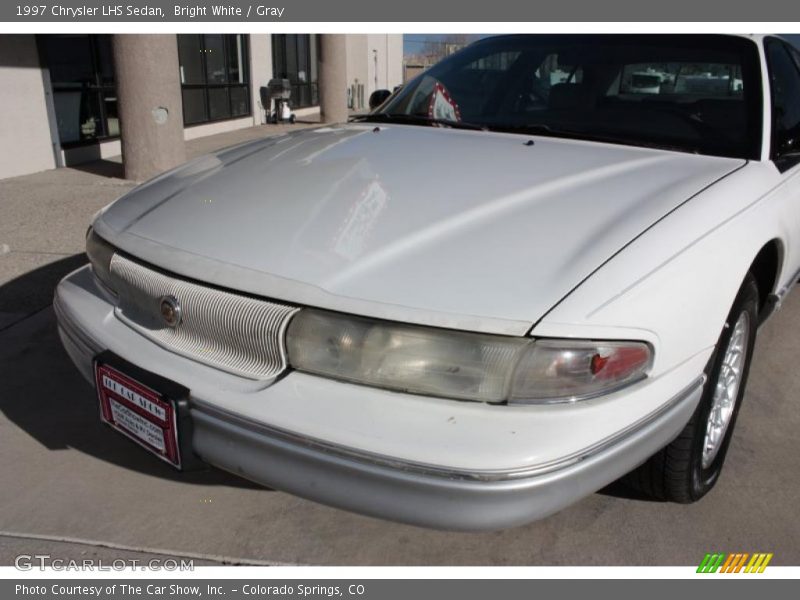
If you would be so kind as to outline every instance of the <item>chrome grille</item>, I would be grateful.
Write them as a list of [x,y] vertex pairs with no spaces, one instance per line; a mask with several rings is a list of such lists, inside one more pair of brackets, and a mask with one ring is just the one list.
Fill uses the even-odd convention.
[[[284,333],[290,318],[298,308],[211,288],[167,275],[115,253],[111,261],[110,272],[114,287],[119,296],[116,314],[122,320],[145,336],[171,351],[231,373],[254,379],[272,379],[287,368]],[[161,313],[161,301],[168,296],[178,301],[180,308],[180,321],[173,327],[167,325]]]

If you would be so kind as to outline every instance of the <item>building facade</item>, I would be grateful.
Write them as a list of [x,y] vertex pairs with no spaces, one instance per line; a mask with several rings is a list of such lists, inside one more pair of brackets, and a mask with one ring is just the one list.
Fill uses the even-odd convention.
[[[6,149],[0,158],[0,179],[120,155],[121,149],[120,104],[117,67],[113,53],[114,35],[0,35],[0,133],[0,139]],[[298,118],[312,118],[319,114],[321,36],[310,34],[182,34],[173,36],[179,67],[173,77],[180,84],[184,140],[266,123],[266,107],[262,105],[260,91],[273,77],[288,78],[291,85],[291,105]],[[346,80],[339,86],[351,111],[366,110],[369,94],[376,89],[391,89],[402,82],[402,35],[396,34],[345,35]],[[154,69],[168,68],[155,62]]]

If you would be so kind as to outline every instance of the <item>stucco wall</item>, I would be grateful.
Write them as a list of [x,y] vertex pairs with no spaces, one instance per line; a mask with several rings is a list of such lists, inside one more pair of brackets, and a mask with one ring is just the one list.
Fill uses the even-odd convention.
[[45,101],[44,85],[34,35],[0,35],[0,138],[6,147],[0,154],[0,179],[55,168],[55,162]]
[[359,84],[364,85],[364,105],[366,106],[370,94],[377,89],[387,89],[391,90],[402,82],[402,68],[403,50],[402,34],[354,34],[348,35],[347,44],[347,78],[349,87]]
[[391,89],[402,82],[402,34],[368,34],[368,64],[370,88],[370,93],[376,89]]

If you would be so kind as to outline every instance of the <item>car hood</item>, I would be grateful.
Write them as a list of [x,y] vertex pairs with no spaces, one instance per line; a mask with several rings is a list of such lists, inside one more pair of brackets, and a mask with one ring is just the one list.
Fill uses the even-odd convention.
[[642,232],[704,188],[742,165],[746,161],[594,142],[406,125],[377,126],[363,123],[313,129],[252,142],[196,159],[139,187],[106,209],[94,223],[99,234],[129,253],[162,268],[195,279],[285,301],[390,319],[495,333],[522,334],[581,281]]

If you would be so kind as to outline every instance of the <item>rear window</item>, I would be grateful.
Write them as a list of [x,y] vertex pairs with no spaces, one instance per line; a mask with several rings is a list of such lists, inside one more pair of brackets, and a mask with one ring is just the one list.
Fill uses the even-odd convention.
[[744,85],[741,66],[737,64],[686,62],[688,63],[648,63],[630,64],[623,67],[617,90],[608,94],[641,94],[665,96],[697,96],[709,98],[742,98],[744,91]]

